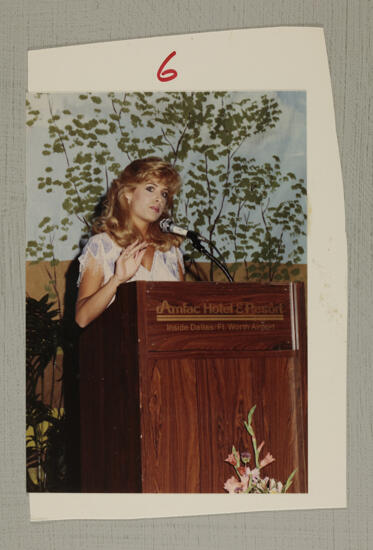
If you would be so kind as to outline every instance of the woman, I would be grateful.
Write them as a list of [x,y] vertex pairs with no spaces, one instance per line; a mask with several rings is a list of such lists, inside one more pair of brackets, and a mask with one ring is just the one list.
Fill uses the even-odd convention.
[[180,188],[180,176],[172,166],[156,156],[132,161],[113,183],[107,195],[103,214],[95,220],[93,227],[93,235],[86,244],[79,259],[80,264],[79,287],[75,319],[80,327],[84,327],[101,314],[114,300],[117,288],[122,283],[137,280],[178,281],[183,279],[184,270],[181,252],[179,248],[182,238],[160,230],[159,220],[168,216],[173,202],[173,198]]

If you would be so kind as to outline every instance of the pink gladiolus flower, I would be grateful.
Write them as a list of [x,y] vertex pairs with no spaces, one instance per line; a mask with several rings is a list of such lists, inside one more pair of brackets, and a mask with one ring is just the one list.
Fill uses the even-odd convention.
[[248,472],[252,477],[252,482],[255,483],[259,480],[260,474],[259,470],[258,468],[254,468],[254,469]]
[[241,458],[242,460],[245,464],[249,462],[251,457],[251,454],[249,452],[245,452],[245,451],[241,453]]
[[271,463],[276,460],[275,459],[270,453],[266,453],[268,454],[260,461],[260,468],[262,468]]
[[225,461],[234,466],[238,465],[237,464],[237,461],[233,454],[229,454],[227,458],[226,457]]
[[246,490],[248,486],[249,481],[249,477],[245,475],[241,477],[241,479],[242,491],[246,491]]
[[241,466],[237,468],[237,471],[241,477],[242,476],[245,475],[246,469],[244,466]]
[[246,490],[248,484],[248,480],[246,476],[240,481],[239,481],[233,476],[227,480],[224,485],[224,489],[229,493],[240,493]]
[[[244,423],[247,430],[251,438],[253,447],[255,452],[255,467],[258,463],[258,466],[251,469],[249,463],[252,456],[248,451],[239,452],[233,445],[232,449],[232,453],[224,460],[234,467],[236,475],[231,477],[225,482],[224,487],[225,491],[232,494],[245,493],[281,493],[287,486],[281,482],[267,476],[261,479],[261,469],[275,461],[275,459],[269,452],[260,460],[259,455],[266,441],[262,441],[257,447],[255,434],[250,426],[251,418],[255,408],[254,406],[250,411],[248,417],[248,422]],[[288,477],[290,485],[296,470]]]
[[247,466],[245,469],[245,477],[247,477],[251,476],[251,479],[252,483],[257,483],[257,482],[260,478],[260,473],[258,468],[251,469]]
[[262,489],[265,490],[268,488],[267,485],[267,484],[269,480],[268,476],[267,478],[266,476],[265,478],[260,480],[259,484]]
[[260,480],[261,487],[262,486],[263,488],[267,488],[266,487],[268,483],[269,479],[270,478],[266,477]]

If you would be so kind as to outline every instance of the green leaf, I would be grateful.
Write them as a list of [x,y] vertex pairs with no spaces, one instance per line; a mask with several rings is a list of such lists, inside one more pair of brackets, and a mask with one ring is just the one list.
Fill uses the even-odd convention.
[[236,460],[236,468],[240,467],[240,456],[239,452],[235,449],[235,446],[233,446],[232,449],[232,453],[234,457]]
[[287,480],[284,487],[283,486],[282,492],[284,493],[288,492],[287,491],[290,487],[293,481],[294,476],[297,471],[297,469],[295,469],[290,475]]
[[39,223],[38,227],[40,228],[42,227],[52,219],[49,217],[44,217],[40,223]]
[[254,436],[254,433],[252,428],[251,425],[253,415],[256,408],[256,405],[254,405],[250,410],[248,414],[248,418],[247,422],[244,422],[244,424],[248,432],[251,436]]

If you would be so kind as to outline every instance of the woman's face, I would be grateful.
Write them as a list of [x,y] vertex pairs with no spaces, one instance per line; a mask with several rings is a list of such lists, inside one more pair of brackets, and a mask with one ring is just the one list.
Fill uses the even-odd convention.
[[130,213],[132,220],[137,227],[141,229],[158,220],[166,208],[168,196],[168,191],[166,186],[161,183],[155,182],[149,183],[141,183],[133,190],[125,193],[125,195],[129,204]]

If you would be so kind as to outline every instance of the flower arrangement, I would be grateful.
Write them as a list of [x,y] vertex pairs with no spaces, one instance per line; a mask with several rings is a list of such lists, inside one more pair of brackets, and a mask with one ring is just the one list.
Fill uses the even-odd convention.
[[229,493],[286,493],[293,481],[296,469],[290,474],[285,484],[268,477],[261,478],[261,469],[276,460],[268,451],[264,458],[260,459],[260,453],[264,445],[264,440],[257,446],[256,438],[252,426],[252,419],[256,406],[255,404],[248,413],[248,420],[244,422],[245,427],[251,438],[254,454],[255,467],[251,468],[249,464],[252,455],[248,452],[238,452],[233,445],[232,449],[232,453],[224,460],[234,467],[237,477],[233,476],[228,479],[224,485],[224,489]]

